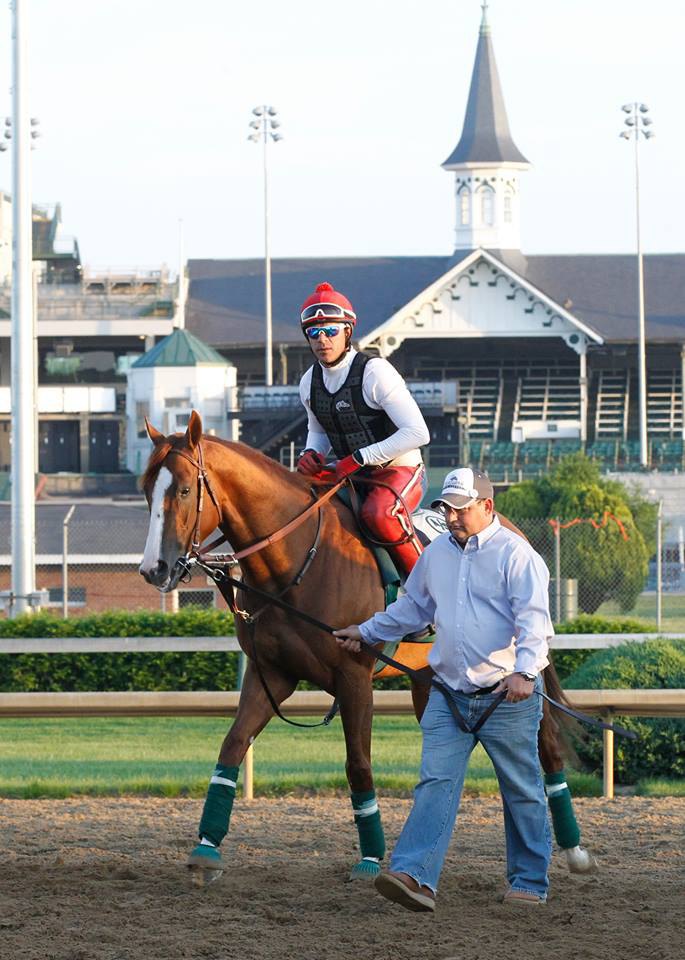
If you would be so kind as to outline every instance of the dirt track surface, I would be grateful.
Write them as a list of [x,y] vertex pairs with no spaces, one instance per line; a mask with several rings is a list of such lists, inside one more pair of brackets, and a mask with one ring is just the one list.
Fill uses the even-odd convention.
[[[685,955],[683,843],[685,835],[685,799],[652,800],[632,798],[575,801],[585,840],[601,860],[601,874],[588,879],[569,876],[562,854],[555,854],[550,899],[546,908],[509,908],[496,901],[503,888],[503,831],[498,800],[466,799],[444,872],[435,916],[409,913],[379,897],[371,885],[343,882],[356,853],[349,802],[344,798],[237,801],[230,838],[223,844],[230,871],[208,889],[192,888],[183,866],[202,806],[196,800],[96,799],[57,801],[0,801],[4,869],[0,889],[0,956],[5,960],[224,960],[235,958],[338,960],[345,958],[460,960],[551,960],[677,960]],[[382,807],[388,842],[393,843],[409,809],[409,801],[385,798]]]

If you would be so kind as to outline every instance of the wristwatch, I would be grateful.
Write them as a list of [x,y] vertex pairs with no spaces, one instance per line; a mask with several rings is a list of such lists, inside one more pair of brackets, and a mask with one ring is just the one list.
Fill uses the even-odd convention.
[[522,671],[518,671],[518,674],[523,677],[526,681],[530,682],[534,682],[537,678],[535,674],[530,673]]

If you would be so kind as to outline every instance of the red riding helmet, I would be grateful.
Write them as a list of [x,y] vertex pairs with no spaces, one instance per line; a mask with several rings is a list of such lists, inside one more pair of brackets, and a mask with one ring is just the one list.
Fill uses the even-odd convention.
[[350,301],[341,293],[335,290],[331,284],[325,282],[318,285],[315,291],[303,303],[301,309],[301,325],[303,329],[311,325],[319,325],[328,321],[349,323],[353,328],[356,323],[356,315]]

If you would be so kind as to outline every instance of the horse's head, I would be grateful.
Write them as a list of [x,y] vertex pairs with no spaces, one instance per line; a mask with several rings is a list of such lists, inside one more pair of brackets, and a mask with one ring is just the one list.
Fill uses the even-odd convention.
[[199,514],[201,478],[198,460],[202,435],[202,422],[198,412],[192,411],[186,433],[165,436],[146,420],[147,432],[154,445],[142,483],[150,511],[150,521],[144,554],[139,571],[146,581],[154,585],[162,592],[174,590],[184,572],[184,567],[179,561],[189,553],[194,538],[201,542],[215,529],[218,520],[216,508],[209,498],[205,496],[202,512]]

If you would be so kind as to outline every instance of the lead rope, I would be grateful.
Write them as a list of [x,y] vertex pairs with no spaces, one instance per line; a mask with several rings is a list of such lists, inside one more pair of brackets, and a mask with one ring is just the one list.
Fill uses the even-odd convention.
[[[285,601],[260,589],[249,585],[225,575],[224,580],[232,585],[250,592],[285,610],[326,633],[334,635],[334,628],[327,624],[299,610]],[[557,701],[542,691],[533,691],[557,709],[583,723],[613,732],[628,739],[638,739],[638,735],[633,731],[627,729],[617,724],[611,724],[594,718]],[[370,649],[376,658],[406,674],[416,682],[423,685],[430,683],[435,683],[435,678],[427,679],[425,671],[416,670],[405,665],[375,649],[374,642],[362,639],[361,643]],[[502,701],[495,701],[493,710]]]

